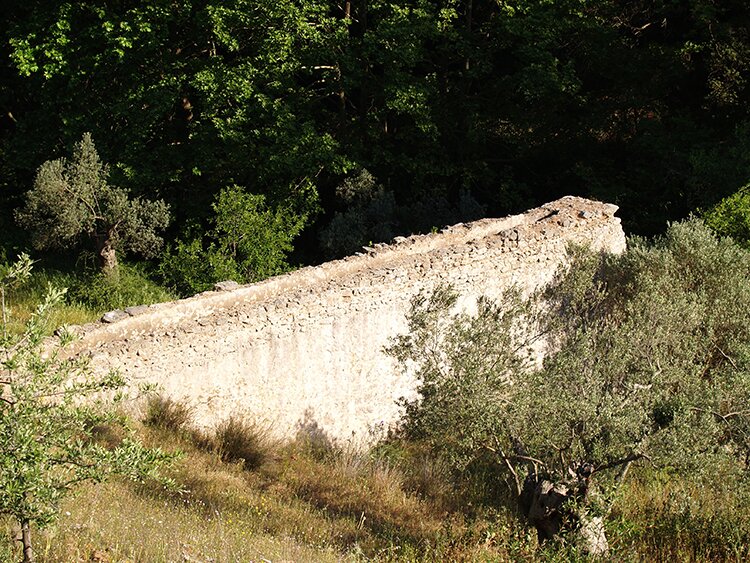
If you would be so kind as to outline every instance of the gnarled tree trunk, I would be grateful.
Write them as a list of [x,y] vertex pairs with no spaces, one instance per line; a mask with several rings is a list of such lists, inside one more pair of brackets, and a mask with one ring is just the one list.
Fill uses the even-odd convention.
[[97,259],[101,272],[110,278],[116,277],[118,270],[118,263],[116,253],[112,241],[112,233],[97,233],[96,237]]
[[581,477],[571,482],[554,482],[536,473],[530,473],[526,479],[519,499],[522,510],[537,531],[540,543],[559,540],[563,536],[570,538],[578,547],[591,556],[602,556],[608,553],[608,545],[602,517],[592,515],[588,508],[590,488],[588,477]]

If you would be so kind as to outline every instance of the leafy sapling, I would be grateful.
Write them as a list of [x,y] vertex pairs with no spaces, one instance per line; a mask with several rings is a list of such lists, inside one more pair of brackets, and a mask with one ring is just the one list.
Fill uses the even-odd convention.
[[61,343],[52,347],[45,342],[44,321],[51,309],[63,299],[66,290],[49,287],[46,295],[19,335],[8,330],[7,289],[24,281],[31,275],[32,263],[27,255],[22,255],[16,263],[0,269],[3,329],[0,344],[0,513],[14,518],[20,526],[24,563],[34,561],[31,535],[33,526],[41,528],[54,521],[61,501],[79,484],[87,481],[100,482],[115,474],[136,480],[156,479],[167,485],[173,484],[159,473],[176,456],[157,449],[149,449],[127,436],[116,447],[108,448],[96,442],[94,434],[98,426],[125,423],[114,409],[121,400],[125,379],[114,371],[101,376],[93,373],[85,357],[66,358],[63,347],[71,338],[69,331],[61,331]]

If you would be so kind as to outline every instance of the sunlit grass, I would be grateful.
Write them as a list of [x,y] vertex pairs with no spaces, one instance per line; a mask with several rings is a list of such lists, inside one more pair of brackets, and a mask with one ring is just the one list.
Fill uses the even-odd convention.
[[641,560],[708,561],[750,561],[750,498],[740,482],[735,489],[728,485],[727,478],[717,471],[715,485],[705,484],[701,486],[670,478],[668,475],[645,471],[631,481],[616,504],[609,522],[609,531],[614,549],[631,553]]
[[209,506],[187,496],[182,503],[164,499],[157,499],[141,494],[128,485],[121,483],[112,483],[101,486],[88,486],[75,498],[65,503],[62,514],[56,526],[47,530],[38,540],[39,561],[89,561],[98,554],[110,561],[259,561],[264,559],[274,561],[340,561],[341,554],[326,546],[304,545],[291,537],[273,536],[263,533],[254,512],[260,511],[263,503],[259,500],[257,508],[250,503],[245,511],[237,507]]
[[64,301],[50,312],[45,321],[45,332],[49,334],[62,325],[80,325],[95,321],[101,317],[103,313],[117,308],[168,301],[175,298],[174,294],[150,281],[138,267],[121,263],[119,277],[115,280],[108,280],[91,269],[75,273],[66,273],[54,270],[34,269],[30,279],[20,287],[11,289],[6,296],[6,315],[9,332],[18,334],[23,330],[24,326],[44,298],[49,287],[64,288],[68,291]]
[[[67,288],[71,283],[71,276],[41,271],[34,271],[29,282],[18,288],[10,291],[6,297],[6,313],[8,321],[8,330],[12,333],[20,333],[37,307],[43,300],[49,286],[60,288]],[[94,321],[102,314],[85,305],[75,301],[66,300],[49,312],[45,322],[45,332],[50,334],[61,325],[79,325]]]
[[[424,466],[425,459],[406,448],[398,455],[382,456],[382,451],[364,452],[317,444],[314,448],[304,438],[287,444],[267,440],[259,426],[237,427],[235,439],[261,440],[268,448],[258,463],[248,467],[241,458],[227,463],[215,435],[192,430],[169,401],[154,402],[146,412],[152,425],[136,427],[146,444],[185,453],[170,471],[179,488],[170,491],[154,485],[115,481],[102,485],[86,485],[63,503],[56,524],[34,536],[39,561],[169,562],[174,561],[232,562],[259,561],[577,561],[576,552],[559,545],[538,546],[535,531],[519,518],[512,506],[489,506],[478,503],[473,495],[441,470]],[[642,468],[623,490],[607,523],[613,561],[746,561],[750,556],[750,502],[732,489],[694,487]],[[7,532],[5,543],[0,542],[0,559],[20,560],[18,545],[12,546]]]

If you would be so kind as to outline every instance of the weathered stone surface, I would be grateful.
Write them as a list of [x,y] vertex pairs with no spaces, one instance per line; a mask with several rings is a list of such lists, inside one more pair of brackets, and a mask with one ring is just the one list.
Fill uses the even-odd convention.
[[231,291],[236,289],[241,286],[236,281],[230,280],[225,280],[227,281],[218,282],[213,286],[214,291]]
[[210,292],[180,301],[150,306],[147,312],[112,323],[87,327],[75,346],[78,351],[93,351],[92,367],[97,370],[119,368],[137,384],[146,381],[159,383],[164,393],[193,406],[197,425],[210,426],[236,412],[270,422],[280,435],[292,435],[305,420],[338,440],[368,440],[370,428],[384,428],[399,418],[398,397],[414,397],[416,380],[399,372],[383,350],[391,338],[405,330],[405,316],[413,295],[450,282],[462,296],[459,305],[471,310],[479,294],[495,298],[514,283],[528,292],[550,280],[564,259],[568,243],[586,243],[601,251],[622,252],[626,243],[614,206],[569,196],[523,214],[500,219],[486,219],[422,236],[412,236],[362,255],[303,269],[231,291]]
[[102,323],[113,323],[128,317],[131,315],[122,310],[118,309],[116,310],[110,311],[104,314],[101,319]]
[[136,316],[145,313],[150,308],[146,305],[140,305],[136,306],[127,307],[125,310],[126,313],[131,316]]

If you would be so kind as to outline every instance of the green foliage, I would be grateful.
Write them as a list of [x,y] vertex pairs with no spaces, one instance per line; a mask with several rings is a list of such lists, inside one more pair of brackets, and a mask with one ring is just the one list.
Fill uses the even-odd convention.
[[[67,358],[62,348],[44,344],[42,327],[45,316],[64,296],[65,290],[49,288],[46,298],[40,304],[21,335],[10,335],[5,331],[6,310],[3,306],[3,335],[0,348],[0,513],[12,516],[22,525],[24,536],[24,561],[31,561],[29,525],[45,526],[54,520],[60,502],[75,486],[85,481],[99,482],[113,474],[124,475],[131,479],[159,478],[159,469],[175,457],[156,449],[148,449],[128,436],[115,448],[106,448],[93,440],[94,428],[100,425],[119,422],[120,418],[112,411],[126,382],[119,374],[112,372],[99,377],[89,370],[86,358]],[[24,254],[15,265],[5,271],[0,283],[4,292],[9,283],[21,281],[30,276],[31,262]],[[61,337],[63,345],[71,338],[64,330]]]
[[[39,0],[31,0],[12,9],[1,25],[4,41],[0,101],[7,110],[0,118],[0,182],[4,208],[16,208],[19,188],[31,182],[39,157],[70,145],[86,131],[108,131],[98,142],[116,184],[145,199],[165,198],[181,221],[206,221],[212,201],[225,185],[242,184],[271,202],[305,200],[297,187],[309,182],[325,204],[327,217],[346,213],[333,193],[342,180],[359,168],[370,170],[401,209],[419,202],[446,202],[453,208],[464,191],[498,216],[573,192],[620,204],[626,226],[640,232],[661,232],[667,220],[684,217],[697,208],[708,208],[748,179],[748,70],[747,3],[739,0],[641,3],[582,0],[559,2],[412,2],[407,6],[383,0],[337,6],[321,1],[179,0],[171,4],[68,3],[51,8]],[[349,234],[353,221],[333,227],[332,234]],[[425,230],[418,223],[406,222],[406,231]],[[311,251],[308,261],[317,259],[324,247]],[[442,212],[443,204],[422,209]]]
[[[551,466],[561,473],[570,460],[589,461],[597,467],[611,466],[619,460],[643,456],[653,463],[695,478],[710,478],[712,470],[734,459],[746,459],[749,452],[748,415],[743,406],[750,396],[749,349],[747,344],[750,333],[750,289],[746,282],[750,269],[750,256],[728,240],[717,241],[706,227],[696,221],[672,225],[665,236],[650,246],[636,239],[624,256],[599,263],[590,257],[577,260],[578,267],[562,277],[550,294],[555,305],[549,327],[560,350],[546,359],[545,369],[523,380],[519,414],[522,418],[533,414],[551,422],[523,440],[529,451],[541,452],[544,459],[560,459]],[[555,409],[555,402],[566,405],[565,413]],[[541,401],[554,395],[556,400]],[[562,437],[560,428],[570,435]]]
[[[139,198],[129,199],[128,191],[108,185],[109,168],[101,162],[90,134],[86,133],[74,149],[72,160],[59,159],[45,162],[38,170],[33,189],[26,194],[25,207],[18,211],[17,219],[20,224],[32,232],[33,243],[37,249],[74,246],[81,236],[88,237],[96,246],[97,253],[106,261],[109,257],[104,254],[116,250],[127,250],[147,256],[154,255],[163,241],[156,233],[167,226],[169,219],[168,206],[161,200],[154,202]],[[116,267],[116,261],[112,264],[102,263],[106,267]]]
[[405,402],[405,424],[403,431],[409,439],[425,443],[444,458],[452,469],[461,472],[467,470],[487,446],[494,446],[496,436],[501,435],[508,423],[506,416],[514,380],[529,364],[525,353],[526,341],[519,343],[517,337],[530,310],[516,291],[509,291],[498,304],[482,298],[478,301],[476,315],[450,314],[458,297],[450,288],[440,287],[429,296],[419,295],[413,300],[408,322],[409,332],[395,340],[389,351],[401,364],[409,368],[420,382],[418,400]]
[[364,168],[346,179],[336,187],[336,198],[340,209],[335,212],[330,222],[322,228],[319,234],[320,245],[327,258],[338,258],[358,252],[362,246],[378,242],[389,242],[397,234],[409,235],[415,232],[428,232],[446,224],[479,219],[485,212],[485,208],[474,199],[468,191],[459,192],[458,202],[454,205],[441,195],[432,195],[418,199],[413,199],[398,205],[393,190],[387,190]]
[[746,185],[735,193],[725,198],[715,206],[703,215],[703,220],[713,231],[722,236],[730,236],[745,247],[750,249],[750,185]]
[[[44,300],[49,287],[68,287],[73,284],[74,276],[51,270],[44,270],[35,268],[28,279],[21,285],[10,284],[6,295],[7,329],[9,333],[20,334],[24,332],[26,322],[34,313],[39,303]],[[101,311],[92,311],[80,304],[70,300],[69,291],[65,296],[65,301],[52,309],[42,323],[42,329],[45,335],[51,335],[56,328],[62,325],[78,325],[93,321],[101,315]],[[8,264],[0,264],[0,268],[7,268]]]
[[371,241],[381,242],[390,240],[395,234],[395,224],[396,203],[392,192],[386,192],[383,187],[377,184],[375,178],[365,169],[361,169],[356,176],[347,178],[336,189],[336,197],[346,206],[344,210],[336,212],[330,222],[321,232],[319,236],[322,247],[329,258],[340,257],[352,254]]
[[222,278],[218,265],[213,263],[215,257],[206,253],[201,236],[197,236],[188,240],[178,239],[174,244],[167,247],[159,267],[159,274],[165,284],[183,296],[189,296],[210,289],[211,284]]
[[292,241],[301,231],[307,220],[306,215],[295,214],[292,210],[282,206],[272,209],[268,207],[265,196],[249,193],[239,186],[234,185],[221,191],[212,207],[215,213],[215,230],[211,233],[216,242],[215,252],[227,260],[227,267],[235,271],[241,281],[250,282],[257,281],[285,271],[288,267],[285,256],[293,250]]
[[69,286],[67,300],[70,304],[79,304],[93,311],[100,312],[121,309],[131,306],[144,305],[169,301],[177,298],[174,294],[150,280],[141,266],[120,262],[116,278],[88,268],[74,276],[68,276],[68,282]]
[[165,254],[160,269],[162,275],[168,284],[184,294],[191,294],[210,289],[214,282],[230,279],[242,283],[252,283],[283,272],[290,269],[285,257],[293,250],[292,240],[300,233],[306,222],[308,215],[294,212],[284,205],[269,209],[264,196],[249,193],[239,186],[231,186],[221,191],[212,206],[215,213],[212,221],[213,227],[207,234],[207,243],[198,236],[188,241],[180,240]]
[[[2,27],[10,42],[3,62],[10,75],[32,88],[26,92],[35,99],[24,113],[23,142],[14,145],[18,168],[36,167],[30,146],[37,152],[52,151],[88,130],[109,132],[106,138],[99,139],[101,152],[112,164],[117,184],[149,199],[166,198],[177,216],[203,220],[215,195],[227,184],[253,185],[255,192],[276,200],[303,198],[296,187],[315,180],[322,167],[336,175],[347,167],[347,157],[339,152],[325,115],[318,112],[330,88],[312,84],[332,72],[314,70],[327,62],[346,29],[341,19],[330,15],[330,4],[318,0],[270,2],[211,0],[207,2],[180,0],[174,4],[98,5],[86,2],[51,8],[43,3],[28,4]],[[36,128],[42,124],[59,132],[51,135]],[[47,86],[59,93],[48,97]],[[86,90],[89,101],[77,94]]]
[[[719,468],[741,477],[743,464],[750,458],[750,414],[747,410],[750,386],[750,254],[727,239],[717,240],[701,222],[690,221],[670,226],[667,234],[651,243],[632,239],[629,250],[622,256],[597,256],[582,250],[573,250],[570,266],[559,273],[541,301],[524,305],[516,298],[499,310],[480,301],[477,315],[450,315],[453,296],[441,289],[431,299],[419,298],[409,317],[410,334],[400,338],[391,352],[420,378],[421,399],[407,404],[406,433],[432,445],[457,471],[466,472],[472,460],[491,453],[520,491],[520,480],[531,467],[561,481],[583,463],[592,463],[596,482],[606,490],[619,482],[615,470],[646,461],[689,479],[710,480]],[[549,350],[542,369],[527,369],[526,334],[543,334]],[[539,328],[525,324],[532,305]]]

